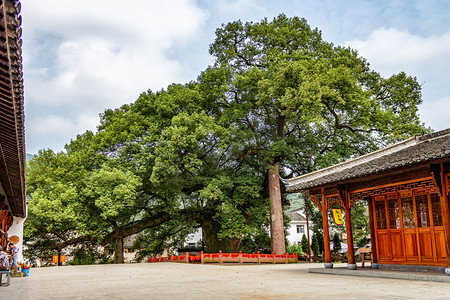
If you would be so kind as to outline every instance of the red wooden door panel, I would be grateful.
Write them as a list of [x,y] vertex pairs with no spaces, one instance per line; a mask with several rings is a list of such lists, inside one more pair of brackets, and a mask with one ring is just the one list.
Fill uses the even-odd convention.
[[385,231],[378,231],[377,241],[379,260],[382,261],[391,261],[391,255],[392,257],[391,250],[391,246],[389,238],[389,234]]
[[406,260],[411,262],[418,261],[418,257],[417,238],[415,229],[409,230],[404,230],[404,245]]

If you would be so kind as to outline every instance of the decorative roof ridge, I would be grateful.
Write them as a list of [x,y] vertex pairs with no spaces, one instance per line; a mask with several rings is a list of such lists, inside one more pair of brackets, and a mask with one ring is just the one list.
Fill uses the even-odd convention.
[[280,179],[285,185],[287,187],[297,184],[297,181],[303,182],[307,181],[311,181],[321,177],[332,173],[339,172],[344,170],[369,161],[375,159],[379,158],[383,156],[391,154],[415,145],[422,141],[421,138],[425,137],[430,135],[424,136],[415,136],[383,148],[367,154],[345,161],[335,165],[296,177],[289,179],[284,179],[280,177]]
[[450,135],[450,128],[449,128],[447,129],[446,129],[436,132],[417,137],[421,143],[422,142],[423,142],[435,139],[436,138],[441,138],[447,135]]

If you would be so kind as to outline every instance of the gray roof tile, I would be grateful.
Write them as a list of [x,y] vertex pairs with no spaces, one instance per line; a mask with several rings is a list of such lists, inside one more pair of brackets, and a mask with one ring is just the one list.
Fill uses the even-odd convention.
[[282,179],[287,191],[300,191],[326,184],[338,182],[347,179],[351,179],[378,173],[418,163],[421,163],[450,156],[450,129],[446,129],[438,132],[422,136],[417,136],[371,153],[324,169],[287,180]]

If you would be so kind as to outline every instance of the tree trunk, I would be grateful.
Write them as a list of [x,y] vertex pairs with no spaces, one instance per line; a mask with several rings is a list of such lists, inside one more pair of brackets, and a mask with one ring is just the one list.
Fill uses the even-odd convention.
[[269,189],[271,204],[270,233],[271,231],[271,251],[277,254],[283,254],[286,252],[285,245],[284,227],[282,205],[280,186],[279,174],[280,162],[275,162],[268,165],[269,171]]
[[116,236],[114,244],[114,263],[116,264],[120,264],[124,263],[123,241],[123,237],[121,236]]
[[60,266],[62,265],[61,260],[61,249],[58,249],[58,261],[57,265]]
[[206,245],[206,249],[208,253],[216,253],[220,251],[227,253],[237,253],[240,245],[241,239],[237,238],[229,238],[219,239],[218,234],[222,226],[217,222],[213,220],[206,220],[201,223],[203,231],[205,243]]

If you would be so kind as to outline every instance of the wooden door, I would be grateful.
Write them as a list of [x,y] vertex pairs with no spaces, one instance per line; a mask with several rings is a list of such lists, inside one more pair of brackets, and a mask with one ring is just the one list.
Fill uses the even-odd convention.
[[440,198],[437,193],[426,191],[407,191],[405,192],[395,193],[378,196],[373,198],[375,226],[375,233],[377,241],[377,253],[379,263],[406,264],[445,265],[446,261],[445,241],[442,220],[442,211],[440,205]]

